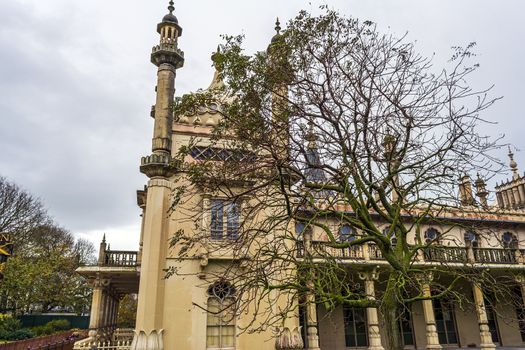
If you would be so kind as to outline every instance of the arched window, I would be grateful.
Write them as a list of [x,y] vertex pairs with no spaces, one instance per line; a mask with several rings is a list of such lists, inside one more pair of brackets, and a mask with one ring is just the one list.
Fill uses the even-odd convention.
[[235,301],[234,297],[236,290],[229,282],[223,281],[218,281],[208,287],[207,293],[209,297],[207,307],[207,328],[206,341],[208,349],[220,349],[222,350],[235,348]]
[[474,248],[478,248],[479,246],[479,235],[474,231],[466,231],[464,235],[464,240],[466,245],[471,247]]
[[298,221],[298,222],[295,223],[295,232],[297,236],[298,237],[302,237],[302,234],[305,232],[306,228],[306,224]]
[[398,240],[397,239],[396,234],[395,236],[395,231],[390,232],[391,228],[391,226],[388,226],[384,228],[382,232],[384,233],[382,234],[388,237],[390,234],[390,241],[392,245],[396,245]]
[[424,239],[426,244],[437,243],[439,239],[440,233],[437,229],[430,227],[432,228],[427,229],[424,234]]
[[339,237],[340,241],[345,242],[350,242],[354,240],[355,240],[356,236],[355,229],[351,226],[347,224],[343,224],[339,229]]
[[504,232],[501,238],[502,246],[507,249],[518,249],[518,240],[516,236],[511,232]]

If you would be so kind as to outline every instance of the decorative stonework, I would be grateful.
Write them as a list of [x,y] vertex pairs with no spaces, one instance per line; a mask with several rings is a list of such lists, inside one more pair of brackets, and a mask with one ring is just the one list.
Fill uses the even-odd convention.
[[155,153],[148,156],[142,157],[141,160],[140,171],[149,177],[169,177],[176,173],[179,169],[179,164],[170,156],[166,154],[155,154]]
[[276,350],[301,349],[305,346],[301,334],[301,327],[294,327],[291,331],[287,326],[282,329],[278,328],[277,331],[278,335],[276,338],[275,346]]
[[163,329],[158,330],[153,330],[148,334],[143,330],[139,331],[135,330],[135,334],[132,342],[130,350],[164,350],[163,339]]
[[[382,347],[377,308],[373,307],[366,308],[368,324],[369,344],[368,350],[384,350],[383,345]],[[375,283],[379,278],[379,272],[377,267],[373,269],[368,271],[362,271],[358,273],[360,279],[364,281],[365,288],[365,292],[369,300],[375,300]]]

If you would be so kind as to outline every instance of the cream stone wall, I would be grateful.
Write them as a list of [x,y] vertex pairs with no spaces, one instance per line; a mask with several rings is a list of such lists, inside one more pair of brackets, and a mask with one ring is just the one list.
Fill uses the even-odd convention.
[[345,335],[343,315],[343,309],[340,305],[330,312],[327,311],[324,306],[320,305],[318,308],[319,334],[321,349],[325,349],[342,350],[346,349],[345,342]]

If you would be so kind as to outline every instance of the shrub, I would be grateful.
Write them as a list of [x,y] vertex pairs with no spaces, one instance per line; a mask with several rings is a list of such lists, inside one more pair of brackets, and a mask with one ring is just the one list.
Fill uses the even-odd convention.
[[13,341],[27,339],[34,337],[35,335],[30,329],[24,328],[12,331],[8,331],[0,332],[0,337],[5,340]]
[[54,320],[47,323],[46,326],[52,327],[51,328],[55,331],[62,331],[67,330],[71,328],[71,325],[69,321],[64,319],[59,319],[61,320]]
[[47,324],[45,325],[37,326],[32,328],[32,331],[38,336],[50,335],[51,334],[55,332],[55,330]]
[[0,330],[2,330],[8,333],[11,332],[21,329],[21,323],[19,319],[13,318],[9,316],[10,317],[2,317],[0,320]]

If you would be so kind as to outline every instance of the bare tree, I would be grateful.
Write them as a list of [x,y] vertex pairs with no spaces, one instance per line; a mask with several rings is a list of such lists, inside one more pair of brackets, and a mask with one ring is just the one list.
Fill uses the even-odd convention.
[[19,186],[3,177],[0,177],[0,232],[9,234],[12,238],[13,242],[18,249],[24,249],[24,245],[29,241],[32,230],[40,225],[49,221],[46,211],[40,200],[36,198],[28,192],[20,188]]
[[[234,302],[237,310],[252,310],[253,320],[246,329],[255,330],[282,323],[284,319],[296,314],[300,304],[321,304],[330,309],[341,304],[358,307],[378,307],[385,321],[389,349],[403,349],[398,319],[406,306],[417,301],[448,297],[462,303],[466,301],[460,285],[464,280],[482,286],[500,300],[509,289],[497,287],[513,278],[510,274],[495,275],[477,270],[465,261],[463,265],[444,263],[423,266],[417,261],[433,252],[436,245],[457,245],[456,228],[471,229],[488,235],[498,227],[457,220],[466,213],[480,220],[490,209],[485,202],[477,204],[469,188],[462,188],[462,197],[458,198],[458,177],[476,171],[486,180],[501,171],[501,165],[490,153],[499,148],[498,141],[479,134],[479,125],[486,123],[480,114],[498,99],[489,96],[489,90],[472,90],[467,80],[478,66],[470,63],[474,44],[455,49],[447,67],[438,69],[429,58],[420,55],[405,37],[381,34],[373,23],[344,17],[327,9],[318,18],[303,11],[274,37],[268,50],[248,57],[242,50],[243,37],[228,37],[214,57],[214,63],[227,85],[183,97],[176,102],[174,113],[180,117],[194,114],[197,106],[219,104],[222,121],[214,128],[209,153],[188,156],[199,140],[179,151],[181,167],[185,174],[174,194],[173,210],[183,210],[185,201],[194,200],[195,196],[226,198],[221,202],[209,204],[212,215],[205,220],[193,210],[185,215],[197,228],[191,232],[180,230],[174,234],[172,244],[181,260],[203,251],[203,258],[222,249],[229,249],[234,259],[212,278],[231,281],[240,297]],[[375,299],[359,288],[358,278],[337,260],[342,249],[351,254],[365,249],[388,263],[380,268],[384,283]],[[222,205],[220,212],[241,220],[226,233],[228,239],[213,239],[214,205]],[[277,314],[261,306],[276,291],[283,293],[286,306]],[[425,238],[421,228],[430,224],[440,225],[442,232]],[[437,277],[431,282],[433,293],[428,293],[429,273]],[[348,227],[351,234],[346,240],[342,227]],[[215,149],[227,149],[217,156]],[[173,268],[168,274],[180,273]]]

